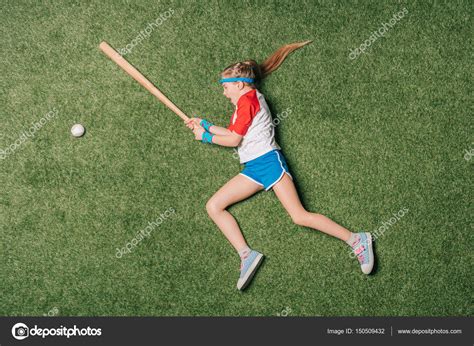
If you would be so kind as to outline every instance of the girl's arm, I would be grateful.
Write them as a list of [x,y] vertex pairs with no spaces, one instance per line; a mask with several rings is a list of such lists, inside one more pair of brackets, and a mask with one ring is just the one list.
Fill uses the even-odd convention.
[[[196,140],[198,140],[209,143],[217,144],[222,146],[231,147],[235,147],[239,145],[243,137],[243,136],[239,135],[234,132],[230,131],[226,129],[229,133],[225,135],[214,134],[208,133],[210,132],[205,131],[203,127],[199,126],[193,128],[193,132]],[[203,140],[203,136],[205,137]]]
[[209,132],[215,135],[221,135],[226,136],[232,134],[232,132],[226,128],[214,125],[213,125],[209,128]]
[[[199,118],[192,118],[185,122],[188,127],[193,130],[195,135],[195,139],[224,146],[229,147],[237,147],[242,140],[243,136],[236,133],[235,132],[223,127],[220,127]],[[203,134],[206,138],[203,140]]]
[[[201,127],[204,125],[205,130],[213,134],[218,135],[227,135],[231,134],[231,131],[226,128],[217,126],[205,120],[200,118],[195,117],[190,119],[186,122],[185,120],[186,125],[191,129],[193,129],[195,125],[196,126]],[[203,120],[206,123],[202,123]]]
[[[212,138],[212,143],[228,147],[237,147],[240,143],[243,137],[227,129],[218,127],[219,129],[223,129],[229,133],[227,135],[223,135],[215,134]],[[211,129],[214,127],[216,126],[212,126]]]
[[204,119],[203,119],[196,118],[197,121],[199,119],[199,125],[201,126],[208,132],[215,135],[224,135],[222,136],[230,135],[232,132],[226,128],[218,126],[217,126]]

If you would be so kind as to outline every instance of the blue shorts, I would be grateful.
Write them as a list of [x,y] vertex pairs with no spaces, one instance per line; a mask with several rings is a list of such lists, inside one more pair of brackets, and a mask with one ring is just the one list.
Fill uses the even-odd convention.
[[239,173],[252,181],[264,187],[267,192],[270,189],[282,178],[284,173],[286,173],[293,179],[290,173],[285,159],[279,150],[275,149],[243,164],[245,168]]

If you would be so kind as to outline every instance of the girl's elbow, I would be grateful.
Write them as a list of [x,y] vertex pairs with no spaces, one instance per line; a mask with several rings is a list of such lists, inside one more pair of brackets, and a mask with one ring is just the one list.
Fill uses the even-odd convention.
[[242,139],[243,138],[237,138],[233,140],[232,145],[234,147],[238,147]]
[[238,147],[241,142],[243,138],[244,137],[234,132],[231,132],[230,136],[227,137],[228,141],[228,145],[232,147]]

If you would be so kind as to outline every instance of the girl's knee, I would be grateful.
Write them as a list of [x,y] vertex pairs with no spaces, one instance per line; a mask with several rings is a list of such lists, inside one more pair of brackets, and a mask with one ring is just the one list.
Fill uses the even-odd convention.
[[215,198],[210,198],[206,204],[206,208],[207,212],[211,217],[216,214],[223,210],[223,209]]
[[310,213],[303,209],[290,215],[293,222],[297,225],[304,226],[307,224],[308,216]]
[[324,221],[325,217],[321,214],[316,213],[312,213],[305,210],[301,210],[301,211],[293,213],[291,217],[294,223],[301,226],[309,226],[307,225],[313,226],[318,223]]

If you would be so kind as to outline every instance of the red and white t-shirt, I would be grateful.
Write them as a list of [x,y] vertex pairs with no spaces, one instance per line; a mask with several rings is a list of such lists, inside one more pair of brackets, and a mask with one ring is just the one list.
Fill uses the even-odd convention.
[[281,149],[275,140],[275,132],[270,111],[263,95],[257,89],[253,89],[240,97],[237,103],[236,109],[231,119],[228,129],[244,137],[238,147],[238,151],[241,164],[254,159],[274,149]]

